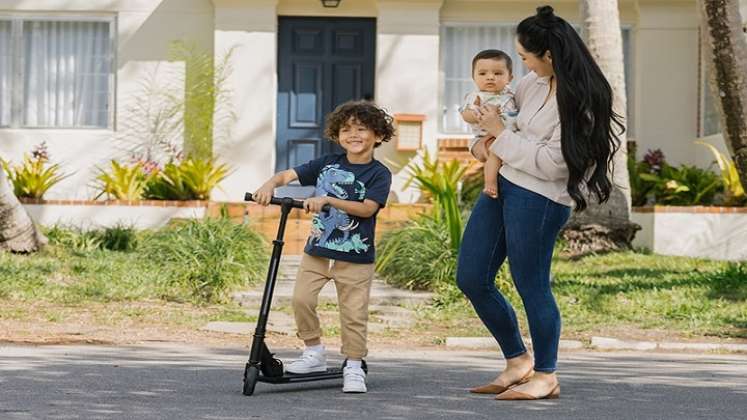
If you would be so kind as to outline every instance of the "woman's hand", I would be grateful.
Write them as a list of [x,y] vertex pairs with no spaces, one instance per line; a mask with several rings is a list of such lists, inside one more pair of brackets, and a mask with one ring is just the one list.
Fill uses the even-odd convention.
[[489,148],[491,144],[495,141],[495,137],[489,135],[480,138],[475,144],[472,148],[471,152],[476,159],[481,162],[485,162],[490,154]]
[[321,212],[324,205],[329,204],[329,197],[325,196],[318,197],[312,197],[304,200],[304,208],[308,214],[308,212],[318,213]]
[[492,105],[482,105],[478,110],[478,123],[480,127],[488,132],[491,136],[496,137],[501,134],[505,127],[500,115],[501,113],[500,109],[496,106]]

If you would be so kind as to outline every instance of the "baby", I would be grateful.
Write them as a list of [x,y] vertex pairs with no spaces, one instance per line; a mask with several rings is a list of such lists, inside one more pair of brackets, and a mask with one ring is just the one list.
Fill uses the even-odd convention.
[[[515,119],[518,112],[514,99],[514,95],[509,85],[512,79],[512,61],[509,55],[499,50],[483,50],[472,59],[472,76],[477,89],[466,96],[460,111],[464,121],[470,124],[474,136],[470,143],[470,149],[475,142],[488,133],[479,127],[476,109],[483,105],[494,105],[498,107],[506,128],[514,131]],[[501,160],[494,153],[490,153],[484,165],[484,193],[493,198],[498,198],[498,173],[502,164]]]

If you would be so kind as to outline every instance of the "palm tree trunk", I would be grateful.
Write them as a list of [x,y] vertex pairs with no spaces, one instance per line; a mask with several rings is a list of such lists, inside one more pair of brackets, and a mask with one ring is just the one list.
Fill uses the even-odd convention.
[[[627,169],[627,150],[626,137],[622,134],[620,148],[615,156],[612,177],[615,186],[609,201],[601,205],[589,199],[589,207],[583,212],[574,214],[564,229],[563,236],[571,253],[578,256],[587,253],[631,248],[631,241],[640,226],[630,222],[631,197],[629,177]],[[623,49],[617,0],[581,0],[580,7],[585,41],[591,53],[610,83],[613,91],[613,108],[616,113],[624,117],[626,113],[626,100]]]
[[706,54],[711,76],[710,85],[720,114],[725,142],[737,169],[742,185],[747,186],[747,77],[747,45],[738,0],[700,0],[702,35],[707,45]]
[[47,239],[35,226],[24,208],[18,200],[9,184],[5,171],[0,167],[0,251],[5,250],[24,253],[37,251],[47,243]]
[[[617,0],[584,0],[580,2],[583,30],[585,37],[585,42],[594,58],[608,80],[613,90],[613,109],[618,114],[625,118],[627,103],[624,68],[623,45]],[[627,170],[627,151],[626,136],[622,135],[620,149],[616,156],[613,177],[615,184],[624,194],[629,207],[631,203],[629,177]]]

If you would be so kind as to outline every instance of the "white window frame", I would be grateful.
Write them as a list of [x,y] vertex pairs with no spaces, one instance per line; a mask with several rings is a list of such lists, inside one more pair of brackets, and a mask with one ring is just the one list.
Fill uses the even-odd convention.
[[[635,29],[632,24],[624,23],[620,23],[621,31],[628,31],[629,37],[629,54],[625,63],[624,45],[623,44],[624,71],[626,86],[627,106],[631,111],[626,122],[627,127],[626,136],[630,142],[635,140],[636,127],[635,84]],[[447,79],[444,69],[441,43],[444,40],[439,40],[439,75],[439,114],[438,129],[440,133],[445,134],[459,136],[468,136],[472,134],[468,132],[447,131],[444,126],[445,100],[444,96]],[[471,22],[445,21],[440,23],[439,32],[442,27],[515,27],[518,23],[505,21],[491,22]],[[579,25],[573,22],[568,22],[575,28],[579,31]],[[514,67],[524,65],[520,62],[513,62]],[[514,79],[513,86],[518,80]]]
[[[447,79],[444,68],[444,57],[442,53],[442,45],[441,32],[442,28],[449,27],[463,28],[472,27],[508,27],[512,28],[516,27],[517,23],[512,21],[482,22],[442,21],[439,26],[439,85],[438,98],[439,110],[438,127],[439,133],[460,137],[472,136],[469,131],[459,131],[447,130],[444,126],[444,115],[447,111],[445,101],[445,90]],[[524,65],[519,62],[512,62],[514,70],[517,66]],[[519,79],[515,78],[510,85],[515,86]],[[471,77],[469,80],[472,81]]]
[[[0,20],[11,21],[11,54],[14,58],[13,65],[13,74],[11,80],[11,116],[9,125],[0,126],[0,130],[5,129],[46,130],[115,130],[116,83],[117,63],[117,45],[116,41],[117,27],[117,20],[115,15],[109,14],[88,14],[84,15],[65,13],[14,13],[0,12]],[[103,22],[109,24],[110,72],[108,79],[109,91],[107,103],[108,110],[107,127],[91,126],[60,127],[52,126],[27,126],[23,124],[23,96],[25,53],[23,49],[24,44],[23,33],[23,23],[32,21],[77,22]]]

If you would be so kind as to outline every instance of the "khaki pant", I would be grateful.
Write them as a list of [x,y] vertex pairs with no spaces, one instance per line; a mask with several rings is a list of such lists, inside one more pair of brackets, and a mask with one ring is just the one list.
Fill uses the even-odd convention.
[[374,273],[374,264],[358,264],[308,255],[304,253],[299,268],[293,294],[292,304],[297,325],[299,338],[306,341],[321,338],[322,334],[316,309],[318,302],[318,296],[322,288],[330,279],[334,279],[338,297],[341,327],[342,354],[352,359],[361,359],[367,355],[367,334],[368,306],[372,281]]

